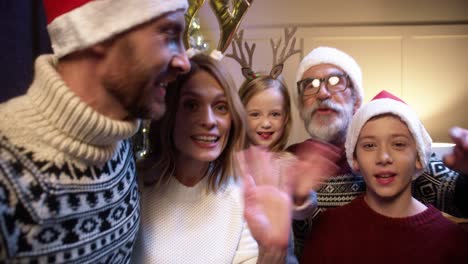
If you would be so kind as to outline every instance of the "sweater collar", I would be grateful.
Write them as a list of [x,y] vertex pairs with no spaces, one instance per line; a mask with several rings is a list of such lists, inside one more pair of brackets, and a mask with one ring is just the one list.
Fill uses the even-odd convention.
[[417,214],[411,216],[398,218],[394,217],[389,217],[381,214],[371,209],[367,203],[364,198],[365,196],[364,194],[352,200],[352,207],[356,206],[362,209],[355,210],[357,215],[359,215],[359,210],[363,210],[370,218],[366,219],[370,223],[375,222],[384,224],[385,225],[407,227],[413,229],[417,229],[428,224],[434,223],[440,221],[439,218],[440,212],[431,205],[429,204],[427,205],[427,209]]
[[111,158],[118,146],[118,142],[124,139],[131,137],[138,129],[139,120],[125,121],[115,120],[107,117],[97,112],[81,100],[77,95],[72,92],[59,75],[56,70],[57,63],[56,58],[50,55],[43,55],[36,60],[35,67],[35,78],[26,95],[29,99],[34,110],[37,120],[41,120],[41,131],[48,131],[42,135],[44,141],[61,151],[75,158],[97,164],[105,162]]

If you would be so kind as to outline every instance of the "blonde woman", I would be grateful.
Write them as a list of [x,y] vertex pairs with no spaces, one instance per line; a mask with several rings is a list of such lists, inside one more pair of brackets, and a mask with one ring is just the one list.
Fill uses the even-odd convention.
[[166,97],[168,109],[160,124],[159,139],[160,145],[154,166],[142,173],[141,196],[142,211],[141,216],[141,227],[134,255],[134,263],[285,263],[285,247],[272,254],[259,245],[252,235],[244,218],[244,203],[242,189],[238,182],[235,154],[243,144],[245,132],[243,119],[245,115],[243,108],[229,75],[220,63],[205,55],[200,54],[191,58],[191,71],[187,74],[179,77],[171,86]]

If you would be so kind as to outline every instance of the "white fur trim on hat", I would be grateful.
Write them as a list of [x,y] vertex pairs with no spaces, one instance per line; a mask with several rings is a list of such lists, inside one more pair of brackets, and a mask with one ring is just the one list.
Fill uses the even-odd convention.
[[184,11],[188,8],[188,4],[187,0],[100,0],[98,1],[94,0],[57,17],[48,25],[48,29],[54,52],[58,57],[62,57],[75,51],[87,48],[108,39],[133,27],[142,24],[169,12],[180,10]]
[[[363,106],[357,111],[353,117],[347,132],[346,140],[345,144],[347,161],[351,168],[353,168],[353,157],[357,141],[362,128],[367,121],[373,117],[383,114],[392,114],[397,116],[404,122],[405,122],[416,143],[419,158],[422,165],[426,168],[428,164],[431,152],[432,139],[417,116],[414,110],[404,103],[393,99],[383,98],[373,100]],[[413,179],[417,178],[421,174],[416,174]]]
[[[305,56],[299,65],[296,75],[296,83],[302,79],[305,71],[314,66],[320,64],[332,64],[339,67],[348,74],[353,84],[355,90],[357,91],[358,99],[362,102],[364,94],[362,83],[362,74],[360,66],[357,63],[351,56],[335,48],[329,47],[318,47],[310,52],[307,56]],[[297,103],[300,96],[298,93],[297,89],[293,89],[294,93],[293,94]]]

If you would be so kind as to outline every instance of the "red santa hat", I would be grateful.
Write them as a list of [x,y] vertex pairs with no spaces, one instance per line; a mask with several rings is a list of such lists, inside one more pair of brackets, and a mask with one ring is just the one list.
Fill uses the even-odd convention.
[[62,57],[75,51],[87,48],[110,38],[131,28],[149,21],[171,11],[181,10],[185,11],[188,7],[187,0],[44,0],[44,5],[47,16],[48,30],[54,52],[58,57]]
[[[351,168],[353,165],[353,157],[358,137],[362,128],[367,121],[373,117],[384,114],[392,114],[397,116],[406,124],[416,143],[419,159],[423,166],[427,167],[430,157],[432,140],[428,133],[419,119],[415,111],[401,99],[386,91],[383,91],[378,94],[369,102],[360,108],[353,117],[347,132],[346,140],[345,144],[347,160]],[[413,179],[417,178],[421,174],[417,174]]]
[[[323,64],[331,64],[336,66],[342,69],[349,77],[357,94],[356,95],[361,103],[364,95],[362,80],[362,72],[360,67],[354,59],[349,55],[342,51],[335,48],[329,47],[318,47],[313,50],[307,55],[303,58],[300,64],[296,73],[296,83],[302,79],[305,71],[312,67],[316,65]],[[299,102],[300,97],[297,93],[297,89],[293,89],[293,95],[296,100],[294,101]]]

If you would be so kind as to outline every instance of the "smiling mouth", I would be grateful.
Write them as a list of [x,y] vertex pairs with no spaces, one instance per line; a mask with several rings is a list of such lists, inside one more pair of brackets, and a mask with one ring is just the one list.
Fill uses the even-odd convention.
[[192,139],[199,142],[204,143],[215,143],[220,140],[218,139],[221,137],[215,136],[191,136]]
[[168,83],[164,82],[155,82],[153,88],[154,88],[155,100],[161,103],[164,103],[165,101],[165,97]]
[[375,177],[378,178],[387,178],[394,177],[397,175],[394,173],[378,173],[380,174],[376,174]]
[[274,132],[257,132],[258,135],[263,139],[268,139],[272,136]]

